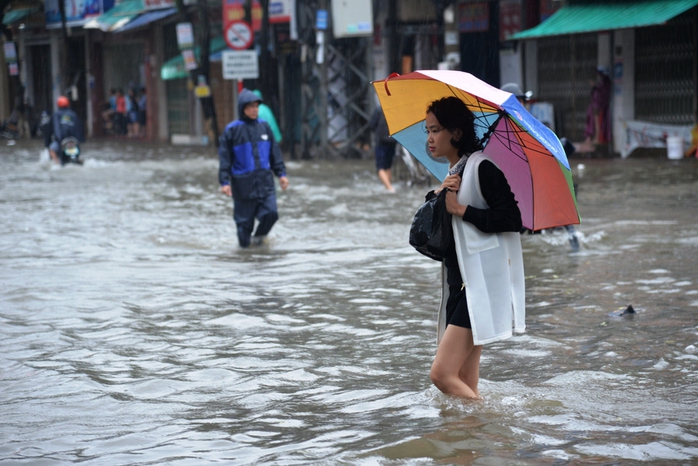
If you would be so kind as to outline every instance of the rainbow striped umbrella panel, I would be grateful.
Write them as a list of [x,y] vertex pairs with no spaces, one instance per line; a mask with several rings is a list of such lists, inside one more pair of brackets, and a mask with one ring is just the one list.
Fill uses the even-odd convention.
[[524,226],[532,231],[580,223],[569,163],[561,143],[553,132],[529,113],[513,94],[498,89],[465,72],[449,70],[420,70],[402,76],[394,74],[384,80],[373,82],[392,137],[402,145],[441,182],[448,172],[448,163],[432,158],[427,148],[427,137],[425,125],[426,109],[431,102],[440,98],[454,96],[462,100],[475,116],[476,132],[484,144],[484,151],[504,173],[518,202]]

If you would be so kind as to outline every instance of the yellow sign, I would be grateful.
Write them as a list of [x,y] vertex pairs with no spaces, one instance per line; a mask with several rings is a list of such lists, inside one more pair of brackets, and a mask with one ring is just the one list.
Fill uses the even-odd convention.
[[210,97],[211,93],[210,87],[207,85],[197,85],[195,88],[195,96],[199,98],[201,98]]

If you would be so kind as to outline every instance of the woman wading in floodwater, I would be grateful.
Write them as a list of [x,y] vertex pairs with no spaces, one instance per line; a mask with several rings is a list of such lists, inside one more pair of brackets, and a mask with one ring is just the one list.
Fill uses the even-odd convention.
[[479,367],[483,344],[512,337],[512,328],[521,333],[525,330],[524,285],[523,260],[519,232],[522,227],[521,215],[516,200],[503,173],[481,150],[482,146],[474,130],[474,116],[461,100],[454,96],[433,101],[427,109],[426,124],[428,150],[434,158],[446,158],[450,165],[449,174],[438,189],[426,195],[431,197],[447,187],[446,206],[452,217],[454,241],[443,262],[442,302],[439,316],[438,347],[430,374],[431,380],[443,393],[469,398],[479,398]]

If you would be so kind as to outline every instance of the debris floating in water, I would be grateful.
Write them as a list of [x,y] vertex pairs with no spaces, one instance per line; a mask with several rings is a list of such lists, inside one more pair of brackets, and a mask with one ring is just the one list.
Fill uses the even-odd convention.
[[623,316],[632,315],[636,314],[636,312],[631,304],[626,307],[622,307],[620,308],[616,311],[609,314],[610,316],[614,316],[618,317]]

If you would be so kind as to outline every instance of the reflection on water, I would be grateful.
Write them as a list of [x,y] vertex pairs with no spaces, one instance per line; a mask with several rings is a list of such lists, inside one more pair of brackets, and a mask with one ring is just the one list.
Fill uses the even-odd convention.
[[[398,184],[397,195],[384,194],[370,162],[289,162],[291,188],[279,196],[280,219],[266,247],[238,251],[229,201],[216,191],[216,158],[204,150],[152,145],[87,143],[85,166],[56,169],[39,161],[40,146],[26,143],[0,149],[0,284],[0,464],[210,464],[575,464],[692,463],[698,460],[697,402],[698,326],[698,164],[693,160],[586,160],[582,171],[572,162],[584,224],[578,228],[581,250],[572,254],[565,232],[523,236],[527,281],[528,332],[485,348],[482,365],[482,402],[467,403],[445,397],[429,385],[428,372],[435,349],[438,264],[417,254],[407,244],[408,224],[426,189]],[[636,315],[618,318],[613,312],[632,303]]]

